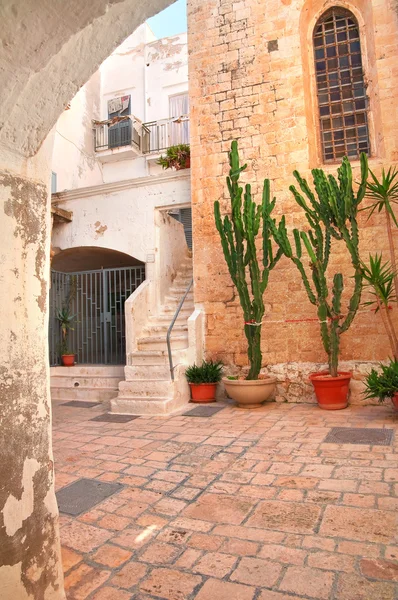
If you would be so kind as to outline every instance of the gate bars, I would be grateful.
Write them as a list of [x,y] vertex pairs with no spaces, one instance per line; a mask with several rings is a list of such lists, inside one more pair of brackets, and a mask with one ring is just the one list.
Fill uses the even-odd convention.
[[132,267],[70,273],[51,271],[49,338],[49,350],[50,366],[60,365],[60,344],[61,340],[59,323],[56,317],[57,310],[63,307],[70,300],[70,309],[75,318],[68,339],[69,350],[76,354],[76,361],[81,364],[125,364],[125,325],[124,302],[145,279],[145,265]]

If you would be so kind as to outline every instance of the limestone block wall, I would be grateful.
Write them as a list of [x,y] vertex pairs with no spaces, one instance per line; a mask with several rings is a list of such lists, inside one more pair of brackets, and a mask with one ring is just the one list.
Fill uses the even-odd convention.
[[[221,359],[232,368],[239,369],[247,366],[246,345],[243,330],[243,315],[225,263],[213,217],[213,201],[220,198],[223,211],[228,211],[225,177],[229,170],[227,153],[232,139],[238,139],[242,158],[249,165],[241,181],[251,183],[260,200],[263,179],[268,176],[277,201],[276,217],[285,212],[289,228],[304,226],[302,215],[288,189],[294,181],[292,173],[295,168],[308,177],[311,168],[323,166],[328,172],[335,172],[337,165],[323,165],[318,140],[318,112],[313,71],[312,31],[322,12],[337,4],[352,11],[359,22],[365,76],[370,105],[371,169],[380,174],[382,165],[397,164],[398,115],[397,108],[398,70],[396,60],[398,48],[398,16],[393,4],[384,0],[355,0],[351,2],[310,0],[239,0],[189,0],[189,59],[191,110],[192,193],[194,240],[195,301],[205,312],[205,349],[208,356]],[[265,296],[267,317],[263,329],[263,362],[280,372],[280,381],[286,380],[286,364],[319,363],[327,359],[321,343],[318,322],[286,323],[286,320],[316,318],[316,309],[309,303],[297,269],[286,259],[282,259],[272,274]],[[343,335],[341,359],[356,364],[384,359],[389,355],[389,347],[380,318],[363,308],[348,333]],[[369,252],[383,252],[387,258],[387,241],[384,216],[377,215],[368,220],[365,212],[361,214],[361,248],[365,259]],[[344,247],[334,245],[332,268],[341,267],[348,291],[352,271]],[[355,177],[358,177],[358,162],[354,162]]]

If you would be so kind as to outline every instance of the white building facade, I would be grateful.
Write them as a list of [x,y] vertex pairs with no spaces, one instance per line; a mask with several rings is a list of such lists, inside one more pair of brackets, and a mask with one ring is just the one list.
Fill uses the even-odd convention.
[[[76,323],[70,337],[71,352],[75,353],[77,363],[87,368],[91,365],[108,365],[116,368],[112,391],[97,395],[101,399],[113,399],[115,383],[124,377],[120,368],[132,366],[134,353],[144,352],[150,364],[156,360],[149,354],[155,350],[165,369],[165,379],[170,380],[170,365],[162,360],[168,355],[166,341],[167,327],[191,278],[191,252],[192,236],[190,202],[190,169],[164,170],[156,161],[171,146],[189,143],[188,64],[186,33],[157,41],[145,23],[120,45],[78,93],[58,120],[54,133],[53,178],[52,290],[50,296],[50,364],[59,365],[59,325],[56,318],[56,311],[67,303],[76,315]],[[187,296],[183,321],[177,321],[177,352],[188,349],[188,318],[193,310],[192,290]],[[73,396],[59,382],[53,372],[54,397],[88,398],[80,389]],[[173,395],[173,390],[151,412],[170,412],[164,407]],[[136,307],[144,288],[146,301],[137,313]],[[151,320],[160,316],[161,323],[151,327]],[[123,412],[137,412],[137,406],[128,411],[125,401]],[[81,388],[82,380],[77,379],[73,385]]]

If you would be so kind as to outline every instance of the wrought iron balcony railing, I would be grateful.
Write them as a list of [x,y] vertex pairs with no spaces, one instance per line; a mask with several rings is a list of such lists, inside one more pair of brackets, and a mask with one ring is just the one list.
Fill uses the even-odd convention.
[[94,141],[95,151],[100,152],[106,150],[118,148],[125,146],[133,147],[138,154],[158,153],[165,150],[171,146],[182,144],[189,144],[190,138],[190,129],[189,116],[183,114],[181,117],[171,118],[151,122],[143,123],[132,115],[101,121],[93,121]]
[[147,130],[144,135],[148,137],[143,149],[143,153],[158,153],[172,146],[182,144],[189,144],[190,140],[190,124],[188,115],[183,115],[179,117],[166,119],[145,123],[144,126]]
[[95,151],[98,152],[105,150],[119,148],[125,146],[132,146],[138,152],[145,152],[145,144],[148,139],[149,133],[146,128],[139,119],[132,115],[101,121],[93,121],[94,141]]

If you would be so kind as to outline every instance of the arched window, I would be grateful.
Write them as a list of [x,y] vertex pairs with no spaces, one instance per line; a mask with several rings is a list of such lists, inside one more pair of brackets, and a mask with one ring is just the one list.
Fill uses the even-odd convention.
[[324,162],[339,161],[345,154],[350,158],[358,158],[361,152],[370,153],[370,146],[367,111],[368,103],[362,63],[359,30],[357,21],[351,12],[339,7],[333,7],[324,13],[317,22],[313,33],[315,65],[320,127],[320,137]]

